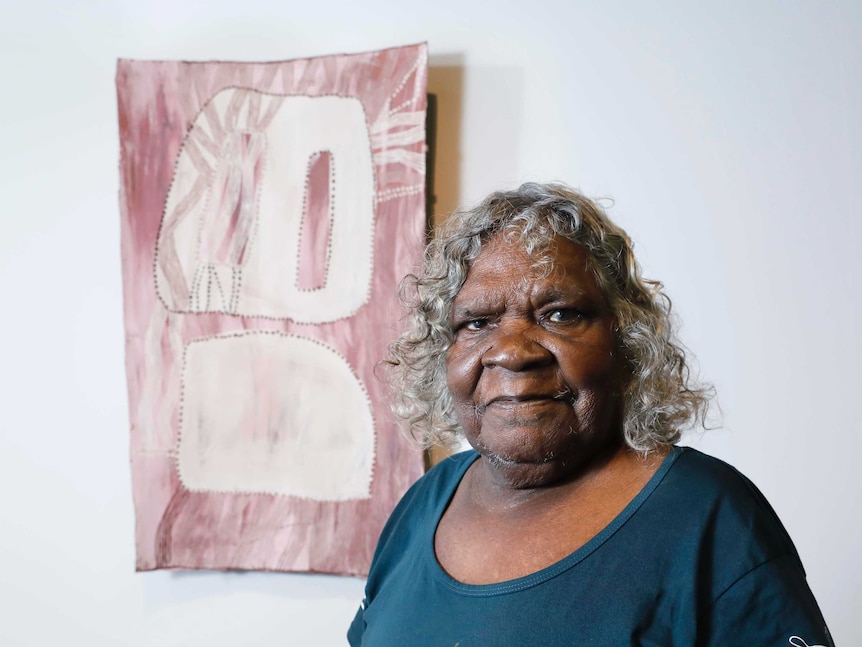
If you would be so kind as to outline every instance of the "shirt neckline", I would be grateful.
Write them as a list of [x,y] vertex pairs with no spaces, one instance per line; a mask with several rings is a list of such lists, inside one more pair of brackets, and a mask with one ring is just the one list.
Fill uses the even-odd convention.
[[437,580],[447,588],[461,595],[473,597],[488,597],[521,591],[538,585],[570,569],[585,559],[605,542],[630,519],[656,488],[666,475],[676,460],[685,449],[674,445],[658,469],[640,491],[612,521],[581,547],[552,565],[526,576],[498,583],[477,585],[463,583],[453,578],[442,568],[437,560],[434,548],[434,540],[438,526],[443,515],[469,467],[479,458],[479,454],[472,450],[467,452],[462,465],[457,469],[456,476],[441,503],[435,511],[434,522],[431,526],[430,537],[426,538],[428,548],[425,552],[431,562],[430,567]]

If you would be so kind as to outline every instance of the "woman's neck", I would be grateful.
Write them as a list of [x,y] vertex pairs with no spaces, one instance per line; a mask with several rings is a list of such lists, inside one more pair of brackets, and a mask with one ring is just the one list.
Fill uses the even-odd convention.
[[540,487],[513,487],[500,477],[493,462],[483,457],[471,465],[457,489],[437,528],[435,536],[435,553],[440,566],[455,579],[468,584],[489,584],[510,580],[537,572],[561,560],[583,546],[614,520],[639,493],[658,469],[667,451],[651,453],[645,457],[627,448],[620,448],[600,464],[594,464],[575,478]]

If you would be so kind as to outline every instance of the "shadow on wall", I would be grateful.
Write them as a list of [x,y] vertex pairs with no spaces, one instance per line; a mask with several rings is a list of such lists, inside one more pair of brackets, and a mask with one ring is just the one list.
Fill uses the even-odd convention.
[[[428,131],[429,163],[427,170],[429,181],[428,188],[434,193],[428,204],[429,226],[435,227],[443,223],[449,215],[460,206],[460,195],[461,130],[463,107],[463,89],[464,75],[463,54],[430,56],[428,75],[428,94],[434,96],[435,118]],[[450,454],[450,450],[440,447],[433,447],[425,451],[424,458],[426,470]]]
[[436,226],[442,223],[450,213],[460,206],[461,126],[462,122],[464,67],[462,54],[431,56],[429,61],[428,92],[436,96],[437,105],[436,126],[436,135],[434,143],[433,186],[435,200],[433,207],[432,224]]
[[[429,157],[429,169],[434,197],[429,206],[430,223],[435,226],[441,225],[452,212],[465,206],[461,183],[462,173],[462,160],[469,156],[462,148],[462,141],[474,142],[472,155],[482,163],[470,166],[470,186],[488,191],[516,186],[520,181],[520,134],[523,118],[524,76],[522,68],[490,66],[470,66],[470,107],[475,117],[469,124],[469,133],[461,133],[464,127],[465,85],[466,70],[462,53],[429,57],[428,93],[436,96],[436,125],[429,133],[429,143],[432,153]],[[426,470],[453,452],[439,447],[433,447],[425,453]]]
[[525,100],[525,76],[523,67],[513,66],[465,65],[461,54],[430,57],[428,92],[437,96],[435,185],[437,201],[433,208],[434,224],[441,224],[452,211],[469,206],[492,191],[517,187],[524,179],[539,175],[535,179],[546,181],[548,172],[555,176],[560,144],[558,138],[541,128],[538,133],[547,146],[553,147],[548,156],[540,158],[538,166],[524,167],[521,146]]

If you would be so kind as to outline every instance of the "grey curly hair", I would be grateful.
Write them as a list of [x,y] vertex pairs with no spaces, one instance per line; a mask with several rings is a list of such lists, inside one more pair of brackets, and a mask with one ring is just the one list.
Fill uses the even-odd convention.
[[623,387],[623,436],[632,449],[646,453],[677,442],[682,430],[698,422],[704,423],[713,387],[696,383],[686,362],[686,351],[676,339],[670,303],[659,282],[643,278],[627,234],[611,221],[599,205],[566,185],[526,183],[514,191],[495,192],[471,210],[454,213],[426,248],[422,276],[408,275],[401,284],[401,298],[408,311],[406,330],[389,346],[390,384],[393,394],[393,412],[404,421],[408,432],[425,447],[433,445],[455,446],[462,433],[446,382],[446,356],[453,339],[449,310],[482,246],[497,233],[519,240],[531,255],[546,249],[555,236],[562,236],[586,248],[592,270],[616,322],[617,345],[623,355],[629,379]]

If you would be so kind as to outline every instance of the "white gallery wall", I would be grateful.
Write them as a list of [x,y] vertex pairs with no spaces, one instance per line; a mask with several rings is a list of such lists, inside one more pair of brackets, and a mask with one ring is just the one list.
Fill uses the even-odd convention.
[[597,1],[440,0],[424,3],[377,0],[289,1],[4,2],[0,20],[0,497],[0,645],[146,646],[339,645],[362,595],[363,580],[328,576],[251,573],[134,573],[134,534],[129,465],[118,215],[118,141],[114,76],[116,58],[275,60],[428,41],[431,54],[431,90],[439,96],[437,182],[440,213],[525,180],[562,180],[614,201],[609,213],[633,235],[646,275],[664,280],[682,322],[682,338],[699,359],[701,376],[717,386],[723,426],[689,441],[735,464],[759,485],[790,529],[838,646],[862,645],[862,426],[858,413],[862,390],[862,4],[853,0]]

